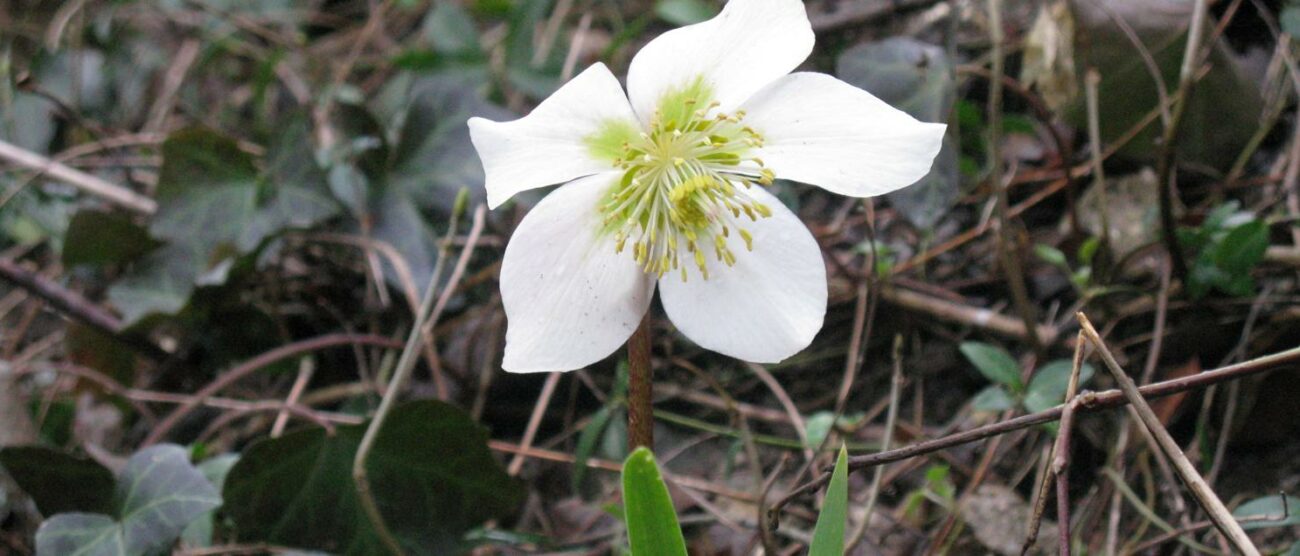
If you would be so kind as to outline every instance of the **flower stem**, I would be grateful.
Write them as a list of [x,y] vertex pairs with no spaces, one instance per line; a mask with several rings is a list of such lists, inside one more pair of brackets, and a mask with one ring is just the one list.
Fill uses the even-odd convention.
[[651,330],[650,317],[647,312],[636,330],[629,339],[627,343],[629,366],[629,376],[627,393],[628,405],[628,443],[630,451],[642,446],[653,450],[652,380],[651,351]]

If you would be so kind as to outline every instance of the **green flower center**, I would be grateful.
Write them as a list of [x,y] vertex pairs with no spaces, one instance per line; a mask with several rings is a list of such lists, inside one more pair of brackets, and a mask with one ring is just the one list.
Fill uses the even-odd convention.
[[594,151],[613,159],[614,166],[624,171],[621,180],[612,187],[599,206],[606,232],[613,234],[616,252],[627,250],[644,271],[662,276],[670,272],[679,272],[684,282],[688,275],[686,265],[695,264],[703,278],[708,280],[710,259],[732,267],[737,259],[729,241],[738,235],[748,251],[753,249],[753,236],[743,225],[772,215],[771,209],[740,190],[758,185],[770,185],[776,176],[758,158],[747,153],[764,143],[761,135],[743,123],[745,112],[723,113],[700,80],[693,85],[664,95],[646,131],[639,132],[625,125],[612,125],[589,140]]

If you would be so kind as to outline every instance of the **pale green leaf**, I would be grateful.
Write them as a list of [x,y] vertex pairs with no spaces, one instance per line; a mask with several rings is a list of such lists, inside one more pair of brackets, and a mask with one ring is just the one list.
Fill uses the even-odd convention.
[[808,556],[839,556],[843,554],[844,546],[844,535],[846,526],[848,494],[847,476],[848,468],[846,447],[842,445],[827,489],[824,504],[816,523]]
[[625,517],[632,556],[687,556],[686,546],[669,493],[653,455],[649,449],[642,447],[634,451],[625,461],[622,473]]

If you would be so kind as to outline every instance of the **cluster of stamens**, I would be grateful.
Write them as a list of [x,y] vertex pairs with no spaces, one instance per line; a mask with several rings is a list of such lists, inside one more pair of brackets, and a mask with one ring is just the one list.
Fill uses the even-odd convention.
[[662,276],[670,272],[679,272],[684,282],[688,277],[686,265],[695,264],[704,280],[709,278],[709,258],[731,267],[737,259],[728,242],[734,233],[742,239],[747,250],[753,249],[753,236],[742,224],[771,216],[771,209],[737,188],[771,184],[775,177],[759,158],[746,154],[763,144],[763,136],[743,123],[743,109],[730,114],[720,112],[716,102],[697,107],[698,99],[686,98],[669,115],[657,110],[647,131],[625,141],[615,165],[625,173],[600,206],[606,228],[614,234],[615,249],[621,253],[631,245],[631,254],[644,271]]

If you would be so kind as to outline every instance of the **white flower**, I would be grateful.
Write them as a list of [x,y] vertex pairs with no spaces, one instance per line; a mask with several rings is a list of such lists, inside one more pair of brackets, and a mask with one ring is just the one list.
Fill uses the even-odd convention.
[[763,187],[778,177],[816,185],[853,198],[880,195],[908,185],[926,175],[940,146],[945,126],[919,122],[863,91],[822,73],[790,73],[810,54],[815,38],[800,0],[733,0],[712,20],[666,32],[646,45],[630,63],[626,97],[618,81],[603,64],[594,64],[554,93],[526,117],[510,122],[470,119],[471,138],[485,168],[487,196],[493,209],[520,191],[566,182],[534,207],[515,232],[505,252],[500,284],[508,325],[503,368],[515,372],[563,371],[583,367],[608,356],[627,340],[647,310],[657,281],[666,314],[683,334],[704,348],[752,362],[777,362],[807,347],[822,325],[828,296],[825,267],[818,244],[800,220]]

